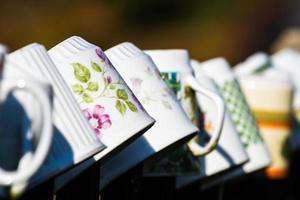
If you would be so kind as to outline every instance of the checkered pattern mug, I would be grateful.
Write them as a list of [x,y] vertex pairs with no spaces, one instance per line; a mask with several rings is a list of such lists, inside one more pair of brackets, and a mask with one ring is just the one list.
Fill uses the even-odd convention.
[[236,171],[226,175],[222,178],[227,179],[236,176],[241,175],[241,173],[250,173],[268,166],[271,162],[270,156],[268,151],[262,139],[254,117],[241,90],[239,83],[236,79],[233,72],[231,71],[230,66],[225,59],[221,58],[215,58],[202,63],[201,68],[205,73],[207,75],[215,81],[229,111],[233,121],[240,136],[242,142],[247,153],[249,157],[249,161],[243,165],[242,169],[237,169]]
[[[249,159],[240,138],[229,112],[226,108],[225,114],[224,123],[221,136],[217,148],[207,155],[199,158],[200,167],[201,171],[199,174],[191,176],[182,176],[176,178],[176,188],[182,188],[199,181],[205,182],[205,180],[212,177],[222,173],[226,172],[242,165]],[[207,133],[211,133],[215,128],[216,120],[215,121],[216,112],[214,108],[214,104],[205,96],[201,94],[197,93],[197,102],[200,106],[202,113],[203,124],[202,126]],[[220,94],[216,85],[211,79],[207,77],[201,69],[201,63],[195,60],[191,60],[191,64],[193,68],[196,79],[202,84],[215,93]]]

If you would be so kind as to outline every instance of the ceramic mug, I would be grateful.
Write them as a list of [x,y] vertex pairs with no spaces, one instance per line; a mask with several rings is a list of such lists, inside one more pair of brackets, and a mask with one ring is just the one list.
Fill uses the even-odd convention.
[[[227,171],[243,164],[249,159],[240,140],[238,133],[232,120],[228,109],[226,109],[225,114],[224,123],[221,136],[218,144],[215,150],[214,150],[209,154],[205,156],[199,158],[201,173],[197,175],[191,176],[182,176],[176,178],[176,187],[181,188],[188,185],[200,180],[206,181],[203,179],[217,174],[222,172]],[[199,103],[203,116],[204,120],[203,125],[206,132],[212,132],[216,123],[215,118],[217,114],[211,101],[205,96],[199,93],[196,94],[198,105]],[[205,85],[207,88],[216,93],[219,94],[219,92],[214,82],[209,78],[205,74],[201,69],[201,63],[195,60],[191,60],[191,65],[194,71],[196,79],[198,80],[201,85]]]
[[57,45],[48,51],[50,55],[64,79],[83,112],[93,128],[95,133],[102,142],[107,145],[106,149],[95,156],[96,160],[103,159],[107,159],[110,154],[123,146],[132,139],[141,135],[155,123],[154,119],[150,117],[136,98],[100,48],[92,44],[77,36],[73,36]]
[[[193,138],[188,144],[189,148],[192,152],[194,156],[198,157],[210,153],[216,146],[218,142],[220,137],[224,119],[224,105],[222,99],[216,94],[212,92],[204,87],[193,77],[188,52],[185,50],[151,50],[149,51],[145,51],[153,60],[159,69],[161,73],[163,78],[174,91],[183,108],[193,123],[197,125],[198,116],[196,115],[200,113],[198,113],[195,95],[195,91],[209,98],[215,105],[216,113],[217,113],[216,118],[217,120],[215,130],[211,134],[211,138],[207,144],[204,147],[200,146],[198,142],[199,138],[197,137]],[[162,167],[159,165],[152,169],[155,171],[160,169]],[[163,164],[166,169],[168,168],[168,164]],[[178,157],[178,160],[182,159]],[[146,172],[150,174],[152,172]]]
[[275,68],[279,69],[287,73],[290,77],[292,81],[294,87],[293,106],[292,131],[291,140],[290,145],[291,151],[297,151],[300,147],[300,83],[299,79],[300,75],[299,69],[300,63],[300,54],[298,51],[290,49],[284,49],[276,53],[271,56],[272,63],[274,67]]
[[[287,156],[290,133],[291,133],[291,123],[293,86],[288,75],[282,71],[274,68],[269,68],[256,72],[251,73],[253,74],[239,76],[239,82],[251,109],[254,114],[263,137],[271,154],[272,164],[266,169],[267,177],[277,179],[286,177],[287,173],[288,161]],[[265,59],[257,63],[253,63],[253,67],[255,64],[259,67],[270,61],[266,55]]]
[[294,90],[293,105],[293,111],[295,116],[299,123],[300,121],[300,78],[299,80],[300,74],[299,68],[300,64],[300,53],[294,50],[289,49],[285,49],[276,53],[271,57],[274,67],[283,71],[287,73],[290,77],[293,83],[295,91]]
[[[57,174],[62,172],[68,168],[79,163],[104,149],[105,147],[96,136],[94,131],[86,119],[59,72],[47,52],[44,46],[37,44],[30,44],[12,53],[7,56],[7,67],[4,74],[8,76],[12,75],[16,75],[30,79],[49,82],[53,87],[54,92],[53,99],[53,123],[54,133],[52,146],[48,156],[44,164],[37,174],[32,178],[29,186],[33,186],[41,183]],[[17,97],[20,102],[31,104],[31,99],[27,96],[21,95]],[[38,110],[35,105],[31,105],[30,113]]]
[[149,56],[137,47],[131,43],[125,42],[106,50],[105,53],[120,74],[146,110],[156,121],[155,125],[143,135],[106,163],[101,168],[101,188],[102,188],[119,175],[131,168],[142,161],[147,159],[161,151],[166,151],[169,146],[173,148],[182,144],[196,135],[198,129],[195,125],[191,123],[188,117],[174,96],[172,92],[165,82],[162,79],[156,66]]
[[267,147],[263,141],[256,123],[256,121],[247,103],[244,95],[241,90],[240,86],[233,72],[231,71],[230,66],[227,61],[223,58],[215,58],[201,63],[201,68],[205,73],[209,77],[215,82],[221,95],[222,95],[228,110],[239,134],[240,138],[249,157],[249,161],[242,166],[242,168],[239,168],[221,177],[218,177],[210,182],[209,184],[208,180],[205,184],[207,185],[220,180],[227,180],[234,177],[242,175],[246,173],[250,173],[266,167],[271,164],[271,159]]
[[[49,90],[49,86],[26,78],[21,77],[16,74],[13,74],[7,77],[6,70],[10,68],[7,62],[1,60],[0,63],[2,63],[1,70],[1,74],[2,78],[1,83],[1,89],[0,100],[3,106],[5,104],[5,100],[9,98],[10,94],[15,93],[30,94],[37,103],[39,110],[31,119],[26,118],[31,121],[30,125],[23,126],[24,129],[19,130],[17,134],[22,134],[19,132],[24,132],[22,138],[21,144],[23,144],[27,147],[21,146],[14,146],[15,149],[19,149],[21,156],[16,170],[7,170],[1,167],[0,170],[0,185],[5,186],[12,186],[28,182],[36,173],[39,170],[48,154],[51,145],[53,132],[52,131],[51,104],[50,98],[47,92]],[[8,142],[17,138],[5,138],[6,142],[2,146],[2,148],[12,143]],[[3,119],[2,123],[7,123],[6,120],[11,118],[7,112],[7,117]],[[8,107],[10,112],[14,112],[15,107]],[[29,143],[35,147],[33,148],[27,148]],[[23,189],[14,192],[14,196]],[[17,137],[13,131],[10,134]],[[22,118],[25,119],[26,111],[24,116],[22,113]],[[2,52],[0,57],[3,59],[4,57]],[[12,152],[1,152],[2,153],[9,154]],[[12,147],[9,145],[6,150]],[[16,159],[14,156],[10,160]],[[23,109],[30,109],[30,104],[29,107]],[[10,119],[9,123],[13,123]],[[9,101],[13,100],[11,97]],[[24,151],[25,147],[27,151]],[[13,120],[17,118],[16,116]]]

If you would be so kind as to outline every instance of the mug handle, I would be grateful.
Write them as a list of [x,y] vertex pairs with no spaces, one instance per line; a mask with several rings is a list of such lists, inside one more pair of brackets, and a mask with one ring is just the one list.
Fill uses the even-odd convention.
[[213,101],[216,106],[217,114],[217,122],[216,127],[212,134],[211,133],[211,138],[209,142],[203,147],[199,145],[195,139],[192,139],[188,144],[189,147],[195,156],[202,156],[207,154],[211,152],[216,146],[220,138],[224,122],[225,109],[225,105],[221,97],[202,86],[192,75],[187,75],[186,80],[185,78],[187,85],[188,85],[194,90],[206,96],[211,100]]
[[[23,79],[5,79],[0,83],[1,91],[0,102],[5,101],[9,94],[16,90],[24,90],[32,94],[38,101],[40,105],[40,109],[41,115],[36,115],[42,117],[42,120],[36,118],[35,120],[43,122],[41,130],[34,130],[41,132],[38,143],[34,154],[27,154],[21,158],[17,171],[7,171],[0,167],[0,185],[6,185],[6,186],[20,183],[28,181],[37,171],[41,166],[43,162],[47,156],[51,144],[53,133],[52,124],[51,107],[51,103],[45,91],[41,88],[37,86],[33,83],[28,82]],[[23,165],[26,163],[26,167]]]

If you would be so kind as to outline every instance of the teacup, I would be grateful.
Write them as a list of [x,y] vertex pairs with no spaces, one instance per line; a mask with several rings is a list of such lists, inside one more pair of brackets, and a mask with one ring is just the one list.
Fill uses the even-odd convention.
[[[191,176],[185,176],[177,177],[176,184],[177,188],[181,188],[188,185],[200,180],[205,181],[205,178],[216,175],[222,172],[227,171],[243,164],[249,159],[240,140],[239,135],[232,120],[228,109],[226,109],[225,112],[224,124],[221,137],[216,149],[209,154],[205,156],[199,158],[201,172],[197,175]],[[203,125],[206,132],[211,132],[214,130],[216,121],[215,122],[215,117],[217,114],[214,108],[214,105],[210,102],[208,98],[198,92],[196,95],[198,104],[199,104],[202,112],[204,120]],[[194,71],[196,79],[198,80],[200,84],[205,85],[207,88],[216,93],[219,94],[217,87],[213,81],[205,75],[205,74],[201,69],[201,63],[195,60],[191,60],[191,65]]]
[[[41,183],[50,178],[79,163],[104,149],[105,147],[96,136],[93,130],[83,114],[77,103],[47,52],[44,46],[37,44],[30,44],[10,54],[7,58],[7,67],[4,75],[16,75],[30,79],[49,82],[53,86],[54,92],[53,97],[53,121],[54,133],[53,142],[48,156],[44,164],[37,174],[31,179],[30,184],[31,187]],[[23,95],[18,98],[21,102],[32,104],[30,99],[26,95],[26,99]],[[31,106],[30,112],[33,113],[39,109],[32,105]]]
[[[18,74],[10,74],[6,72],[12,67],[5,58],[5,62],[0,59],[1,71],[1,91],[0,95],[1,107],[1,120],[0,124],[2,130],[6,130],[10,129],[9,134],[9,138],[5,133],[1,133],[1,140],[4,144],[1,144],[1,163],[6,166],[0,168],[0,186],[12,186],[11,194],[15,196],[18,195],[22,192],[29,181],[38,171],[41,167],[48,154],[48,152],[51,146],[53,133],[52,129],[51,94],[51,89],[49,85],[38,81],[23,77]],[[33,113],[31,111],[33,101],[38,108],[37,112]],[[4,60],[3,52],[0,52],[0,58]],[[30,96],[31,100],[29,103],[28,99],[24,96]],[[12,117],[15,113],[18,116]]]
[[230,172],[223,176],[217,177],[210,181],[206,181],[206,185],[214,184],[220,180],[224,181],[244,174],[249,173],[265,168],[271,164],[271,159],[267,148],[262,138],[256,123],[255,117],[253,116],[250,108],[246,100],[244,95],[241,90],[240,85],[230,67],[229,63],[223,58],[215,58],[201,63],[201,68],[207,76],[211,78],[216,84],[220,93],[223,97],[227,108],[238,132],[241,140],[248,155],[249,161],[240,168],[234,170]]
[[102,166],[101,171],[101,188],[108,184],[112,180],[119,175],[128,170],[137,164],[147,159],[152,156],[158,156],[157,154],[180,145],[192,138],[198,131],[197,127],[192,123],[176,99],[171,90],[162,79],[156,66],[148,55],[131,43],[125,42],[106,50],[105,53],[115,67],[146,110],[156,121],[155,125],[148,130],[147,132]]
[[300,122],[300,78],[299,80],[300,74],[299,68],[300,64],[300,53],[290,49],[285,49],[276,53],[271,57],[274,67],[279,69],[287,73],[290,77],[294,85],[295,91],[293,101],[293,111],[298,121]]
[[291,146],[290,146],[292,151],[297,151],[300,147],[300,78],[299,80],[300,74],[299,70],[300,64],[300,53],[297,51],[290,49],[284,49],[276,53],[271,56],[272,63],[274,67],[283,71],[287,73],[290,77],[292,81],[294,87],[293,106],[293,113],[291,142]]
[[[210,153],[216,146],[220,137],[224,119],[224,104],[221,98],[216,94],[207,89],[203,86],[194,78],[190,64],[189,55],[187,50],[177,50],[151,50],[145,51],[154,61],[161,73],[163,78],[174,91],[183,108],[192,122],[197,125],[200,112],[198,109],[195,96],[195,92],[200,93],[208,98],[215,104],[214,108],[216,111],[216,125],[211,134],[211,138],[204,147],[200,146],[201,141],[204,138],[194,137],[188,144],[189,149],[193,154],[193,156],[198,157]],[[170,157],[158,164],[154,164],[153,168],[151,163],[145,163],[146,169],[145,174],[157,174],[163,168],[166,172],[171,168],[170,166],[175,162],[179,164],[182,159],[183,154],[179,154],[175,151]],[[179,174],[189,174],[188,171]],[[183,161],[180,165],[184,166]],[[196,158],[196,164],[198,161]]]
[[150,117],[119,74],[112,65],[102,50],[98,47],[77,36],[73,36],[52,48],[48,52],[56,65],[58,70],[63,77],[81,109],[93,128],[98,137],[107,147],[106,149],[95,156],[96,160],[107,160],[109,156],[123,147],[129,142],[142,134],[154,124],[154,119]]

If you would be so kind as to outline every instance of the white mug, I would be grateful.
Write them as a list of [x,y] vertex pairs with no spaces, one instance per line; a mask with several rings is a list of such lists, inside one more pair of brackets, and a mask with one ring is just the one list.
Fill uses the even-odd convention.
[[289,49],[285,49],[276,53],[271,57],[274,67],[281,70],[286,72],[290,77],[294,85],[295,91],[293,102],[293,107],[295,115],[298,121],[300,122],[300,78],[299,80],[300,74],[300,53],[294,50]]
[[217,121],[215,129],[211,134],[211,138],[207,144],[204,147],[200,146],[197,140],[203,139],[196,137],[189,142],[188,145],[194,156],[198,157],[210,153],[216,146],[218,142],[220,137],[224,119],[224,104],[221,98],[216,94],[207,89],[203,86],[194,78],[190,64],[189,56],[187,50],[149,50],[145,51],[153,60],[155,64],[156,64],[165,80],[169,85],[175,92],[183,108],[193,123],[197,125],[197,108],[195,96],[194,90],[195,91],[202,94],[210,99],[215,105],[216,113],[217,113],[216,117]]
[[95,156],[96,160],[102,159],[106,160],[113,151],[117,151],[128,142],[132,139],[141,135],[155,123],[154,119],[150,117],[136,98],[100,48],[95,45],[90,43],[79,37],[73,36],[57,45],[48,51],[51,57],[56,65],[58,70],[64,79],[87,119],[88,119],[96,134],[107,147],[106,149]]
[[291,150],[296,151],[300,148],[300,77],[300,71],[299,73],[300,65],[300,53],[297,51],[290,49],[284,49],[276,53],[271,56],[272,63],[275,68],[282,70],[287,73],[290,77],[292,81],[294,87],[293,106],[293,115],[295,119],[293,120],[292,125],[292,129]]
[[[70,91],[47,52],[44,46],[37,44],[30,44],[10,54],[7,58],[7,67],[5,73],[7,75],[16,75],[24,77],[28,79],[40,80],[45,80],[51,84],[54,90],[53,107],[53,121],[54,133],[53,142],[48,156],[44,164],[37,174],[32,178],[29,186],[33,187],[35,185],[39,184],[52,177],[62,172],[68,168],[77,164],[99,152],[105,148],[105,147],[99,140],[80,109]],[[19,101],[30,104],[31,100],[28,97],[20,96]],[[33,104],[31,107],[31,112],[38,110]]]
[[106,50],[105,53],[115,67],[146,110],[156,121],[155,125],[149,129],[146,133],[131,144],[115,156],[101,167],[101,184],[100,188],[102,188],[119,175],[128,170],[137,164],[147,159],[152,156],[156,156],[157,152],[166,151],[170,147],[174,148],[176,146],[182,145],[184,141],[191,139],[198,132],[198,128],[194,124],[193,125],[168,86],[162,79],[156,66],[149,56],[137,47],[131,43],[125,42]]
[[[177,188],[181,188],[195,182],[203,179],[209,177],[236,167],[241,165],[245,163],[249,159],[240,140],[238,133],[227,109],[226,108],[225,115],[224,124],[221,137],[216,149],[209,154],[205,156],[199,158],[201,172],[197,175],[176,177],[176,184]],[[208,98],[198,92],[196,95],[198,103],[199,104],[204,117],[204,127],[206,132],[211,132],[214,130],[216,121],[215,122],[215,117],[217,114],[214,108],[214,106]],[[220,94],[214,82],[209,78],[205,74],[201,69],[201,63],[195,60],[191,60],[191,65],[194,71],[196,79],[198,80],[201,85],[203,85],[212,91],[218,94]]]
[[205,73],[209,77],[215,82],[226,104],[228,110],[239,134],[242,142],[250,160],[240,168],[231,171],[221,176],[212,178],[212,179],[204,183],[203,187],[210,186],[220,181],[224,181],[244,174],[249,173],[265,168],[271,164],[271,159],[267,147],[263,141],[255,120],[254,116],[253,116],[244,96],[242,92],[239,84],[235,77],[235,76],[228,63],[224,58],[215,58],[201,63],[201,68]]
[[[1,167],[0,170],[0,185],[7,186],[25,185],[38,171],[41,167],[48,154],[51,145],[53,132],[52,131],[52,117],[50,96],[49,91],[51,93],[50,86],[15,74],[8,75],[6,72],[11,67],[7,61],[3,62],[1,59],[0,63],[4,63],[4,70],[2,65],[1,68],[1,91],[0,98],[2,105],[12,92],[17,98],[17,93],[33,96],[33,102],[37,103],[39,110],[36,114],[31,117],[29,111],[31,106],[27,101],[27,104],[23,104],[21,99],[19,104],[25,105],[23,108],[26,114],[21,117],[25,120],[23,123],[25,129],[20,131],[25,133],[18,133],[23,135],[21,144],[26,146],[15,146],[16,149],[20,149],[22,155],[18,164],[16,171],[7,171]],[[13,195],[18,195],[23,191],[24,187],[21,187],[17,190],[12,190]],[[9,111],[14,113],[14,107],[10,107]],[[10,141],[16,138],[6,138]],[[1,55],[2,60],[5,57]],[[30,120],[31,122],[25,121]],[[12,158],[13,160],[17,158]],[[11,133],[11,135],[15,133]]]

